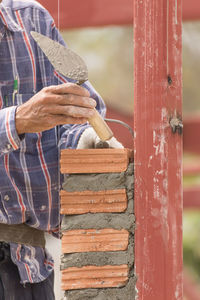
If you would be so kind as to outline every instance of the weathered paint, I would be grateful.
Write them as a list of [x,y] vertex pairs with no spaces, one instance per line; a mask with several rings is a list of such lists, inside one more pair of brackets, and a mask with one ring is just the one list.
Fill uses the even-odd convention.
[[[128,24],[131,25],[133,21],[133,0],[86,0],[82,1],[78,0],[48,0],[48,4],[46,0],[39,0],[40,3],[46,7],[50,11],[54,18],[57,24],[61,29],[93,26],[116,25],[124,25]],[[199,0],[183,0],[183,20],[195,20],[200,19],[200,4]],[[178,7],[175,5],[175,14]],[[176,19],[176,13],[175,16]]]
[[135,155],[135,204],[136,222],[135,257],[135,271],[138,277],[137,286],[139,300],[183,300],[182,283],[182,128],[182,87],[181,34],[181,0],[135,1],[134,8],[135,12],[134,19],[134,98],[135,103],[134,116],[135,143],[134,147]]

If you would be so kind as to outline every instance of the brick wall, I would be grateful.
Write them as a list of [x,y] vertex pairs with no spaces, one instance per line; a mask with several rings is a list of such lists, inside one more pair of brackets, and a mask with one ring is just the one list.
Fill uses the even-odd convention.
[[87,150],[63,150],[61,154],[61,169],[63,173],[69,173],[65,177],[62,191],[61,192],[61,211],[64,216],[62,223],[62,259],[61,263],[62,281],[62,288],[65,292],[66,300],[87,300],[92,299],[101,300],[131,300],[135,299],[134,254],[134,227],[135,221],[133,211],[133,185],[134,181],[133,174],[133,155],[131,151],[126,149],[89,149]]

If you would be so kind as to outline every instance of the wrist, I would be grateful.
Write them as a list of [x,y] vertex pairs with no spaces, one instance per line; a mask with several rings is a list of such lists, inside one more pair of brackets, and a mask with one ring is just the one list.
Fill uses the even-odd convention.
[[21,112],[21,108],[19,105],[16,109],[15,116],[15,122],[16,130],[19,136],[25,134],[26,130],[25,131],[26,126],[26,122],[22,117]]

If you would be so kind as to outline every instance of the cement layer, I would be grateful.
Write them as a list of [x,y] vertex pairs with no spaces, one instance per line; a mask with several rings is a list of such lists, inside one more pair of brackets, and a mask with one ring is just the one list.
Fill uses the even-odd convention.
[[128,283],[125,287],[121,288],[117,288],[99,289],[90,289],[73,291],[65,292],[65,296],[64,300],[126,300],[134,300],[135,298],[135,289],[136,279],[134,276],[130,278]]
[[130,232],[134,232],[134,228],[135,218],[133,214],[124,213],[122,214],[112,214],[104,213],[92,214],[88,213],[90,214],[78,215],[68,216],[64,216],[62,223],[62,231],[70,230],[75,229],[98,229],[111,228],[119,230],[122,229],[126,229]]
[[127,171],[126,172],[118,173],[114,173],[92,174],[85,174],[65,175],[64,178],[63,189],[69,192],[80,191],[89,190],[93,191],[108,190],[126,188],[128,192],[133,190],[134,177],[133,176],[133,163],[131,163],[128,167]]

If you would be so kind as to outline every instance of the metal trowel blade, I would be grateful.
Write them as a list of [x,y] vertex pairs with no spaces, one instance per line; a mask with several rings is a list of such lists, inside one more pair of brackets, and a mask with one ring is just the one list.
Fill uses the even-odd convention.
[[88,80],[88,70],[86,65],[82,58],[70,49],[65,47],[59,43],[37,32],[31,31],[31,34],[33,38],[47,57],[55,69],[57,71],[61,74],[71,79],[81,82]]

